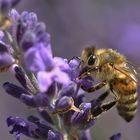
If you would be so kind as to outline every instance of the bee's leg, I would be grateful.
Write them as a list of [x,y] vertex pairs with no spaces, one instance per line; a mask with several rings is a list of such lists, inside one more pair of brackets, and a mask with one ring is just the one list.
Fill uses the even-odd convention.
[[99,83],[98,84],[93,86],[94,87],[87,88],[89,89],[85,88],[82,84],[81,87],[84,91],[86,91],[90,93],[100,89],[106,85],[107,84],[104,80],[103,82]]
[[109,94],[109,91],[106,91],[106,92],[100,95],[96,100],[97,103],[100,104],[104,101]]
[[115,101],[112,101],[108,103],[103,104],[95,107],[95,109],[93,106],[93,109],[91,111],[92,116],[94,119],[100,115],[101,114],[109,110],[114,106],[116,105],[117,101],[118,100],[113,100]]

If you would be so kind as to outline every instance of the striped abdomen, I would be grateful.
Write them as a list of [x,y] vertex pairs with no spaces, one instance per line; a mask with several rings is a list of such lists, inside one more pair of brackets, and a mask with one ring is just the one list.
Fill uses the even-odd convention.
[[116,106],[119,114],[119,115],[124,118],[127,122],[130,122],[133,118],[134,117],[137,110],[138,103],[137,100],[137,86],[136,82],[131,79],[127,77],[123,78],[116,78],[111,82],[111,86],[113,93],[114,91],[116,95],[117,93],[118,99],[119,97],[118,102]]

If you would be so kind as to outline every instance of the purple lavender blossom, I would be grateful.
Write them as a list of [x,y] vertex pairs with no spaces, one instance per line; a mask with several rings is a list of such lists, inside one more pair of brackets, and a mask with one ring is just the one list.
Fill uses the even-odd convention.
[[15,136],[17,140],[21,139],[20,138],[20,134],[23,134],[29,137],[38,138],[38,136],[34,133],[37,129],[38,128],[37,125],[34,124],[30,122],[26,121],[25,120],[18,117],[13,117],[11,116],[7,118],[7,125],[9,126],[13,126],[13,129],[9,132],[12,134],[16,133],[15,134]]
[[[20,139],[20,135],[23,134],[29,137],[33,138],[37,138],[37,139],[41,138],[49,140],[49,139],[53,140],[57,137],[58,140],[63,140],[63,136],[58,132],[53,130],[53,128],[46,123],[45,124],[41,122],[40,121],[37,117],[37,119],[33,117],[28,118],[28,120],[24,120],[24,119],[17,117],[13,117],[11,116],[7,118],[7,124],[8,126],[12,126],[14,128],[9,132],[12,134],[16,133],[15,134],[16,139],[18,140]],[[51,136],[52,135],[54,136]]]
[[43,43],[46,47],[47,46],[50,44],[50,35],[45,31],[46,29],[45,24],[41,22],[38,22],[37,16],[36,14],[32,12],[30,13],[26,11],[25,11],[20,14],[14,9],[9,12],[9,17],[12,21],[12,26],[11,24],[10,30],[15,42],[25,51],[37,44],[39,43]]
[[[80,88],[82,83],[84,89],[91,87],[94,83],[93,78],[89,77],[84,78],[79,80],[78,76],[81,70],[80,61],[79,59],[74,58],[69,61],[63,58],[53,56],[51,46],[50,35],[46,32],[46,28],[44,23],[38,21],[36,14],[25,11],[20,14],[15,10],[10,10],[9,17],[12,22],[11,26],[7,29],[8,35],[11,37],[10,44],[7,40],[5,41],[3,32],[0,32],[0,67],[8,66],[17,63],[13,70],[14,75],[16,79],[22,86],[19,86],[9,82],[4,83],[3,87],[8,94],[18,99],[26,105],[35,109],[42,119],[35,116],[30,115],[27,119],[28,120],[17,117],[10,116],[7,120],[7,125],[12,127],[11,134],[15,134],[17,140],[19,140],[21,133],[31,138],[51,140],[56,140],[73,139],[77,138],[79,140],[91,140],[90,129],[96,122],[95,118],[102,112],[102,103],[100,98],[105,98],[106,94],[100,96],[96,99],[91,99],[91,101],[87,102],[85,96],[85,92]],[[112,140],[119,140],[120,136],[119,134],[110,138]]]

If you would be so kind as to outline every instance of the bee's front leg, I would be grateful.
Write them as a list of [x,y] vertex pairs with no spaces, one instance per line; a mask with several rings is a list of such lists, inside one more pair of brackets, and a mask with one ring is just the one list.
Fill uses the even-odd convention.
[[81,87],[83,90],[88,92],[89,93],[93,92],[100,89],[106,85],[107,84],[106,81],[104,81],[102,82],[97,84],[92,87],[88,88],[85,88],[82,84]]

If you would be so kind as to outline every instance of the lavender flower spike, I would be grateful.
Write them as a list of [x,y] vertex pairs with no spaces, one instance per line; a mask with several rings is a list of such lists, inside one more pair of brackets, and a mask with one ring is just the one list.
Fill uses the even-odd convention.
[[[4,90],[10,95],[18,99],[28,107],[32,108],[39,114],[41,118],[39,118],[31,114],[27,119],[23,119],[19,117],[15,117],[11,116],[7,118],[7,123],[8,127],[12,127],[10,133],[15,135],[16,139],[19,140],[22,134],[30,138],[44,140],[92,140],[90,133],[91,128],[95,123],[98,118],[102,113],[107,112],[110,108],[116,104],[116,102],[111,102],[109,105],[104,103],[105,98],[108,97],[109,92],[105,92],[95,99],[91,97],[90,102],[86,97],[86,89],[93,87],[94,83],[94,76],[87,75],[85,78],[80,78],[79,75],[83,69],[81,64],[82,60],[78,57],[73,57],[73,59],[69,60],[59,57],[53,55],[51,42],[49,33],[46,32],[46,26],[43,22],[39,22],[36,14],[32,12],[25,11],[20,14],[14,9],[9,12],[8,18],[11,24],[4,32],[0,31],[0,70],[3,68],[12,66],[15,78],[22,86],[19,86],[9,82],[5,82],[3,85]],[[120,140],[122,134],[118,133],[118,134],[112,136],[109,140]],[[13,2],[12,5],[16,4],[20,0],[10,0]],[[3,0],[1,2],[6,2],[9,0]],[[0,3],[2,7],[5,4]]]
[[9,18],[11,19],[12,23],[10,29],[11,29],[10,32],[13,37],[15,43],[16,42],[19,46],[19,47],[23,49],[23,51],[27,51],[30,48],[39,43],[43,43],[45,45],[50,44],[50,35],[45,31],[46,29],[45,24],[41,22],[38,22],[37,16],[36,14],[32,12],[30,13],[26,11],[25,11],[20,14],[14,9],[12,9],[9,13]]

